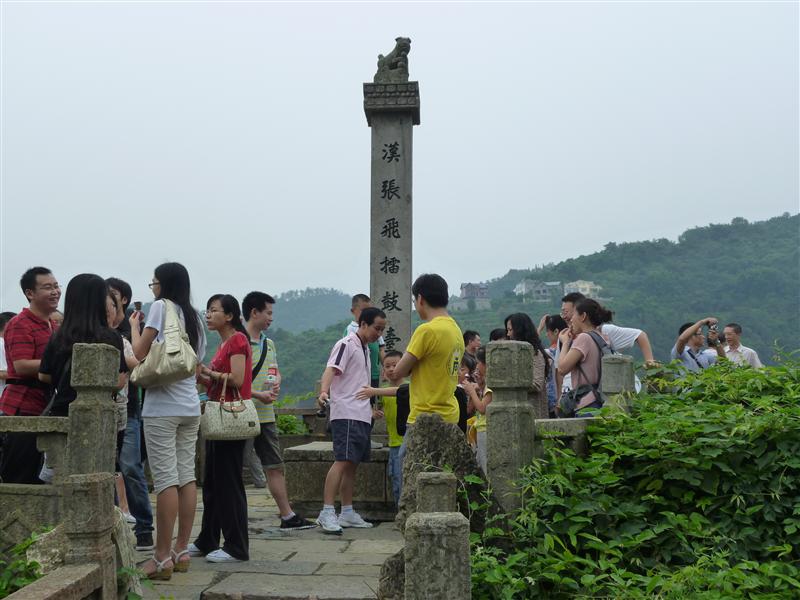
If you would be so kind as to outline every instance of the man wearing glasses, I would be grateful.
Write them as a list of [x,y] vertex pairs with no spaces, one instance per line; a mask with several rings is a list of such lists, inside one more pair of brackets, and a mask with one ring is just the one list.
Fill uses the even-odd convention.
[[[725,353],[719,341],[716,329],[718,319],[710,316],[695,323],[685,323],[679,329],[679,335],[674,346],[671,351],[671,360],[679,360],[688,371],[696,372],[705,369],[715,363],[718,357],[725,358]],[[705,340],[702,329],[704,325],[710,327],[708,336],[709,344],[715,348],[716,354],[710,351],[703,351]]]
[[[61,295],[60,286],[50,270],[43,267],[32,267],[21,276],[20,284],[29,306],[9,322],[5,331],[4,339],[8,365],[8,375],[7,384],[0,399],[0,414],[12,416],[39,416],[46,407],[49,388],[38,380],[40,361],[49,340],[56,326],[49,317],[57,309]],[[41,457],[36,446],[36,435],[29,433],[6,434],[0,465],[0,478],[3,483],[42,483],[38,478],[41,465]]]

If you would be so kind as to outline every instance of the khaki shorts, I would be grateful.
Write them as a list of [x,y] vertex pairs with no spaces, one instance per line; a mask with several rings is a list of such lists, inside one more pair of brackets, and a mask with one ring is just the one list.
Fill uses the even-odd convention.
[[263,468],[268,470],[277,469],[283,469],[283,463],[281,449],[279,443],[277,426],[275,422],[270,423],[260,423],[261,432],[254,440],[254,448],[261,462]]
[[200,421],[200,416],[184,417],[143,417],[144,432],[149,464],[152,475],[155,493],[157,494],[171,486],[181,487],[195,481],[195,451]]

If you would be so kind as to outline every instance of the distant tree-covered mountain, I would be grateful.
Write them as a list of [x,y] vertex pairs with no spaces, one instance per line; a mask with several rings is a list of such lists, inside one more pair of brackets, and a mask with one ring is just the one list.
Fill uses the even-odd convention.
[[[536,324],[542,314],[559,312],[560,296],[547,303],[525,302],[512,291],[522,279],[568,282],[583,279],[602,285],[602,301],[614,311],[616,324],[641,328],[648,332],[656,358],[667,361],[680,324],[716,315],[722,323],[737,322],[743,326],[743,344],[755,348],[764,362],[771,362],[776,345],[792,351],[800,346],[800,215],[785,215],[752,224],[738,217],[729,224],[717,224],[689,229],[674,242],[666,239],[629,243],[608,243],[602,251],[529,270],[512,270],[502,277],[488,281],[492,309],[452,313],[462,329],[476,329],[487,342],[490,330],[502,326],[505,316],[516,311],[528,312]],[[276,341],[286,394],[304,394],[313,390],[334,342],[341,337],[349,317],[350,297],[332,289],[309,289],[284,293],[277,298],[274,328],[269,334]],[[208,357],[212,356],[219,338],[211,333]],[[450,281],[451,290],[456,290],[459,282]],[[632,353],[641,360],[638,350]]]
[[283,293],[276,297],[275,314],[275,324],[282,329],[294,333],[315,329],[323,329],[334,322],[348,318],[351,305],[351,297],[341,291],[328,288],[308,288],[304,290],[294,290]]

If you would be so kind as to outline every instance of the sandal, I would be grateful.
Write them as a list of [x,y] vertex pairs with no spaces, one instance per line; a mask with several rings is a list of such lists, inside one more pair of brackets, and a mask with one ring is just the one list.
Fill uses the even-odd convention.
[[162,561],[159,561],[154,554],[151,559],[156,566],[156,570],[149,574],[145,573],[146,578],[152,581],[166,581],[170,580],[174,569],[174,564],[168,567],[164,565],[173,561],[171,555]]
[[[171,551],[171,557],[173,562],[173,566],[174,572],[179,572],[183,573],[188,572],[191,561],[191,555],[188,548],[180,552]],[[183,561],[180,560],[183,555],[189,557],[189,560]]]

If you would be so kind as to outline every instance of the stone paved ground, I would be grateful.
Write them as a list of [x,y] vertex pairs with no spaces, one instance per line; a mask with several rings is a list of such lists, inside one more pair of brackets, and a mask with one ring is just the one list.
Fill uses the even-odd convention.
[[[189,573],[174,573],[170,581],[155,583],[154,588],[145,590],[144,599],[149,600],[249,600],[272,599],[360,600],[376,598],[379,570],[385,558],[399,550],[403,544],[402,537],[391,523],[382,523],[371,529],[345,529],[342,536],[323,535],[319,528],[283,533],[279,528],[279,518],[275,504],[266,490],[247,487],[249,512],[250,562],[217,564],[207,562],[202,558],[193,558]],[[202,504],[199,496],[193,535],[199,531],[202,514]],[[149,557],[149,553],[140,553],[141,561]],[[150,497],[154,507],[156,498]]]

